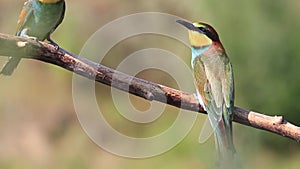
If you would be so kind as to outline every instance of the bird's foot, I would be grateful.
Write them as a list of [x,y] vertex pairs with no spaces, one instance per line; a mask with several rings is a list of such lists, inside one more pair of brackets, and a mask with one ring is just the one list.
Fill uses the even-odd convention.
[[27,38],[34,41],[39,41],[37,37],[31,36],[30,36],[27,34],[28,30],[28,28],[26,28],[22,30],[19,35],[21,37]]
[[54,46],[56,51],[60,50],[59,49],[59,45],[52,40],[51,38],[47,38],[47,39],[50,43],[51,44]]
[[38,38],[33,36],[23,35],[22,36],[22,37],[27,38],[31,40],[39,42]]

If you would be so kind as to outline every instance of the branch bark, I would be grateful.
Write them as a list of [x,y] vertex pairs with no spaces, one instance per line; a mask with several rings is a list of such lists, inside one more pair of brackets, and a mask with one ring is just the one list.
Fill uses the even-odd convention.
[[[194,95],[165,86],[127,75],[97,63],[91,61],[87,59],[73,54],[61,48],[57,50],[53,45],[43,42],[39,42],[33,39],[24,38],[0,33],[0,55],[34,59],[53,64],[95,81],[102,83],[132,94],[150,101],[156,101],[164,103],[180,108],[192,111],[206,114],[206,113],[199,103]],[[264,130],[299,141],[300,141],[300,127],[294,125],[285,120],[283,116],[269,116],[237,107],[235,107],[234,114],[234,121],[241,124]]]

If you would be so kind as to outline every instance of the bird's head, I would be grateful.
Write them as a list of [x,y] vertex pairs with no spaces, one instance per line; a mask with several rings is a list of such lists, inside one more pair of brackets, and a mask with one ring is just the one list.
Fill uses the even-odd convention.
[[39,2],[44,3],[56,3],[61,1],[63,0],[38,0]]
[[192,47],[196,47],[198,48],[212,45],[214,41],[215,42],[220,42],[219,39],[219,37],[217,33],[212,26],[209,25],[205,23],[200,22],[190,23],[186,21],[180,20],[175,21],[181,24],[187,28],[189,33],[189,37],[190,43]]

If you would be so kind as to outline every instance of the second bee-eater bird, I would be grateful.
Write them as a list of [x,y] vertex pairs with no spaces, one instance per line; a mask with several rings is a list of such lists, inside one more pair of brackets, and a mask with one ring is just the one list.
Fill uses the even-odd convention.
[[[46,38],[50,43],[56,44],[51,40],[50,35],[59,25],[62,21],[64,17],[65,9],[65,0],[29,0],[25,2],[18,21],[17,26],[16,36],[31,37],[36,39],[43,42]],[[16,57],[10,57],[8,61],[1,70],[1,74],[6,75],[11,75],[16,67],[20,61],[20,58]]]
[[232,129],[232,124],[234,104],[234,80],[232,66],[217,33],[213,27],[205,23],[198,22],[192,23],[181,20],[176,21],[188,29],[189,37],[192,53],[192,58],[191,62],[194,74],[194,81],[197,93],[197,97],[200,103],[207,112],[209,120],[214,131],[216,145],[219,159],[218,164],[219,168],[235,168],[236,153],[233,142]]

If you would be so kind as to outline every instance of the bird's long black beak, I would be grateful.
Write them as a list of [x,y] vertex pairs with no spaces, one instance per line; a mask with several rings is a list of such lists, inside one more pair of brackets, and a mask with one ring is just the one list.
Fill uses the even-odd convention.
[[191,23],[183,20],[177,20],[176,22],[184,26],[188,29],[191,30],[198,31],[200,30]]

